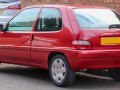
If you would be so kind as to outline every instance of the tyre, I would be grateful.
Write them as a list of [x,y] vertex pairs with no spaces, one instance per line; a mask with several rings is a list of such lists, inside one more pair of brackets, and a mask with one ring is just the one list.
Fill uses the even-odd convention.
[[51,79],[56,86],[63,87],[68,86],[73,83],[75,76],[75,72],[71,71],[71,70],[68,63],[66,59],[63,55],[57,55],[53,57],[51,63],[50,61],[50,66],[49,70]]
[[111,78],[112,78],[116,81],[120,81],[120,68],[112,68],[114,69],[109,69],[108,71]]

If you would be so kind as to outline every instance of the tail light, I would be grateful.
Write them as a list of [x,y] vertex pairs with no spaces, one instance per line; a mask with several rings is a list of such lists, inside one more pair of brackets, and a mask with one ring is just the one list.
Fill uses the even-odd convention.
[[72,44],[75,48],[79,50],[80,49],[81,50],[85,50],[92,49],[92,45],[91,42],[84,40],[76,40],[72,42]]
[[19,10],[21,9],[21,4],[14,4],[9,6],[8,5],[8,9],[12,9]]

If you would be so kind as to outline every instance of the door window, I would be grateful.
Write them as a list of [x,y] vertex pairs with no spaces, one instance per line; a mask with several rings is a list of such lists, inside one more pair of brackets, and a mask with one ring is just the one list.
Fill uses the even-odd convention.
[[44,8],[41,10],[41,14],[38,20],[37,27],[37,31],[57,31],[61,30],[62,26],[62,19],[60,10],[56,8]]
[[32,31],[34,21],[37,17],[38,14],[40,10],[40,8],[29,8],[31,9],[26,9],[22,11],[11,20],[8,25],[7,30],[10,31]]

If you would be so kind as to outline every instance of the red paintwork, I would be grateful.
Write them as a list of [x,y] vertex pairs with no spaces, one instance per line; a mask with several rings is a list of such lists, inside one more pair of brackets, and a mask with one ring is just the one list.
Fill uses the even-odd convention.
[[[58,31],[50,32],[35,32],[36,23],[36,19],[33,26],[33,31],[31,32],[22,32],[24,31],[18,32],[4,32],[0,31],[0,62],[2,62],[18,64],[26,65],[35,66],[42,68],[48,69],[48,57],[52,52],[56,52],[63,53],[66,57],[70,65],[71,69],[76,71],[81,69],[84,68],[107,68],[120,67],[120,45],[109,45],[105,46],[100,44],[100,37],[103,36],[112,36],[115,32],[114,36],[120,36],[120,30],[116,29],[112,30],[96,30],[98,29],[84,30],[80,29],[80,28],[74,16],[72,9],[75,8],[103,8],[105,7],[89,6],[81,6],[75,5],[71,6],[65,5],[47,5],[39,6],[41,5],[37,5],[33,6],[30,6],[26,8],[39,7],[50,7],[59,8],[61,11],[62,15],[63,25],[62,30]],[[93,49],[89,50],[78,50],[72,45],[72,41],[76,40],[80,40],[89,40],[92,44],[93,45]],[[91,33],[96,35],[94,37],[90,36],[85,36],[85,34],[91,34]],[[32,39],[33,35],[34,37],[33,41]]]

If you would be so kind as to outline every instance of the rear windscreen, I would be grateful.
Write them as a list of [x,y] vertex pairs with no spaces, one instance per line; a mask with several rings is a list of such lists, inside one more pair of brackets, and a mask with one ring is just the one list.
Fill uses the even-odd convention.
[[8,3],[17,2],[21,0],[0,0],[0,3]]
[[88,28],[86,29],[93,28],[101,28],[105,29],[110,27],[110,25],[116,24],[120,24],[120,15],[114,11],[113,11],[109,9],[73,9],[74,13],[79,25],[80,25],[81,28]]

